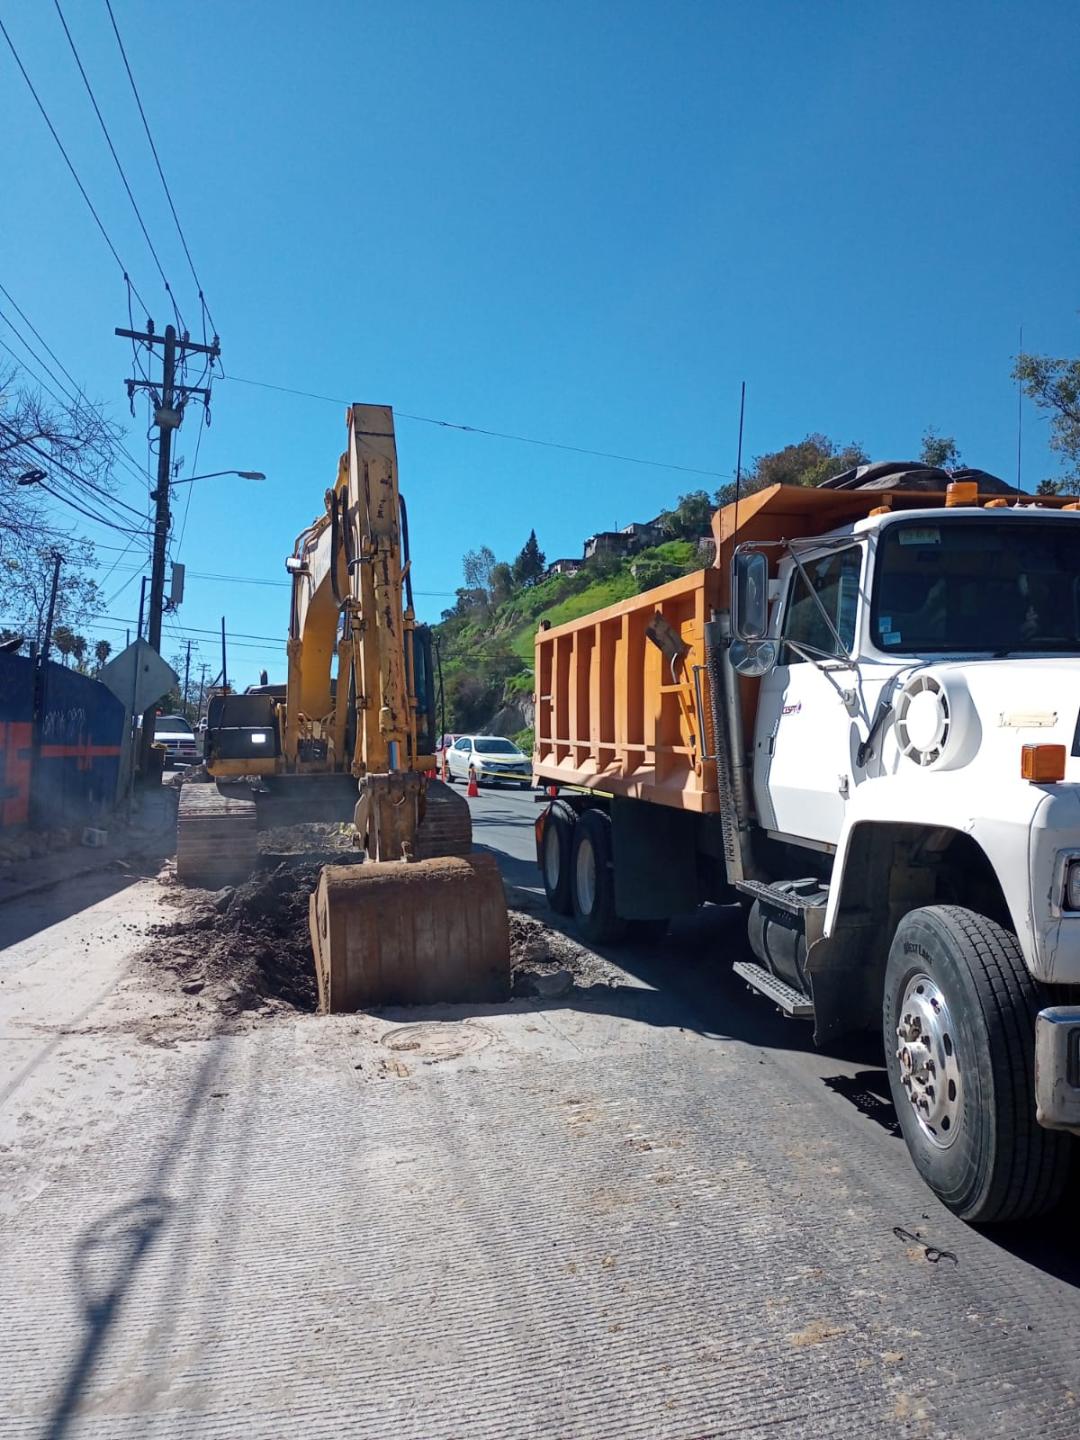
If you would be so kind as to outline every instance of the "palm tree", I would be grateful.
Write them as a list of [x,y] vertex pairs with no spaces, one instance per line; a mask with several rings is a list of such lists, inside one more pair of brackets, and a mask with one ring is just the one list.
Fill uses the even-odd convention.
[[77,637],[67,625],[58,625],[53,632],[53,644],[62,658],[62,664],[67,665],[68,659],[74,650]]
[[107,640],[101,639],[95,643],[94,651],[98,673],[104,667],[111,653],[111,644]]

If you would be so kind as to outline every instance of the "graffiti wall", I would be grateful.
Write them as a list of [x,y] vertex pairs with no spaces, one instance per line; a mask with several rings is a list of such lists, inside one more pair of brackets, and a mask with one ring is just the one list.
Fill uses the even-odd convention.
[[115,803],[123,736],[124,706],[100,683],[50,661],[43,676],[41,725],[36,748],[33,723],[34,691],[34,664],[28,657],[0,655],[0,828],[31,824],[44,828],[80,825],[107,815]]
[[0,829],[26,825],[29,819],[31,769],[33,730],[33,666],[30,660],[22,657],[0,653]]

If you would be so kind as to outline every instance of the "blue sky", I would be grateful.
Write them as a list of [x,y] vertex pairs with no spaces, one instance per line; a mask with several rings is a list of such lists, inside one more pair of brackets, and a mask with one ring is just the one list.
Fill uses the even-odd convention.
[[[227,374],[468,424],[726,474],[734,469],[739,381],[748,381],[746,451],[750,457],[820,430],[887,458],[911,455],[927,425],[957,436],[965,459],[1009,477],[1015,473],[1017,400],[1009,375],[1020,323],[1030,350],[1077,353],[1077,8],[1070,3],[588,3],[376,3],[194,0],[177,12],[144,0],[114,0],[114,8],[221,340]],[[409,502],[417,589],[426,619],[450,603],[465,549],[484,543],[511,559],[533,525],[549,558],[578,552],[588,533],[653,515],[687,489],[720,481],[398,420],[401,484]],[[124,283],[8,53],[0,44],[5,141],[0,162],[2,281],[77,379],[124,424],[130,353],[111,331],[127,321]],[[280,581],[294,535],[318,513],[344,440],[343,407],[226,381],[218,382],[198,469],[263,469],[265,485],[224,478],[196,484],[179,557],[195,572]],[[88,103],[53,7],[42,0],[6,0],[1,13],[25,65],[159,328],[169,319],[161,285]],[[190,320],[198,306],[101,0],[60,0],[166,271]],[[284,636],[287,589],[192,578],[165,652],[190,633],[212,667],[217,655],[207,630],[225,613],[230,632]],[[1025,409],[1024,483],[1055,473],[1043,419]],[[129,617],[138,609],[137,548],[108,576],[109,615]],[[279,647],[240,649],[231,655],[238,680],[284,669]],[[190,411],[176,447],[191,468],[199,417]],[[118,493],[141,506],[138,481],[125,476]],[[126,542],[89,523],[84,532],[109,545]],[[145,451],[143,423],[129,437],[135,454]]]

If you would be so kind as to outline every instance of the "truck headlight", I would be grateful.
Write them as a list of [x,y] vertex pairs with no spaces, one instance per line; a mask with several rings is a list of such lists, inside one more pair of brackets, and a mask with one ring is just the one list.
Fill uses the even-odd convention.
[[1065,908],[1075,911],[1080,911],[1080,858],[1067,861],[1065,875]]
[[[267,737],[265,733],[252,733],[249,737],[252,744],[262,745],[267,743]],[[1078,885],[1078,894],[1080,894],[1080,885]]]

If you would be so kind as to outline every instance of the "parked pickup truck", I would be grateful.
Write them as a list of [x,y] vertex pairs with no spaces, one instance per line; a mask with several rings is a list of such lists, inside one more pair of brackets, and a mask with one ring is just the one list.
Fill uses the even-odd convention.
[[536,780],[560,790],[537,819],[537,853],[549,902],[593,942],[611,942],[637,922],[656,926],[705,902],[741,902],[753,957],[735,965],[743,979],[790,1015],[812,1020],[817,1041],[879,1025],[892,1096],[913,1162],[944,1204],[974,1223],[1037,1216],[1063,1194],[1080,1104],[1080,504],[1060,497],[1021,497],[987,475],[962,481],[900,465],[846,478],[844,488],[771,487],[715,514],[716,565],[536,636]]

